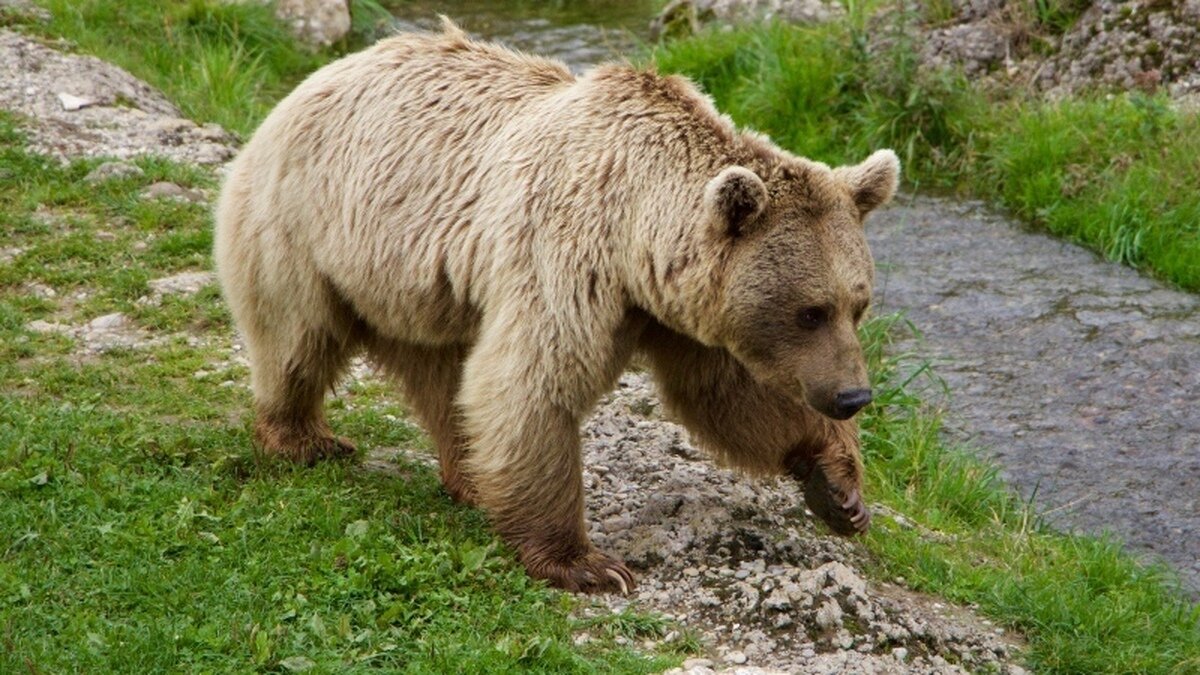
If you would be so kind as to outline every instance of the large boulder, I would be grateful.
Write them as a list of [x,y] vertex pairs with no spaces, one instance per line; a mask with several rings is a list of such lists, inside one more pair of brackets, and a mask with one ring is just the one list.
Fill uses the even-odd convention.
[[293,31],[301,40],[316,46],[328,46],[342,39],[351,31],[351,19],[349,0],[275,0],[277,16],[289,23]]

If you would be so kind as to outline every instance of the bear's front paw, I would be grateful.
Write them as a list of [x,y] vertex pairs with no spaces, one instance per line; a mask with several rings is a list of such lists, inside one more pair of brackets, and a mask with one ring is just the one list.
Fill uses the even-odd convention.
[[804,496],[806,505],[836,533],[845,536],[865,533],[869,529],[871,514],[862,500],[860,491],[856,488],[842,489],[831,483],[823,470],[818,466],[814,466],[805,483]]
[[593,550],[568,562],[553,560],[534,560],[526,563],[527,572],[535,578],[546,579],[552,585],[568,591],[587,593],[609,593],[616,592],[627,594],[634,589],[635,585],[633,574],[623,562],[608,555]]

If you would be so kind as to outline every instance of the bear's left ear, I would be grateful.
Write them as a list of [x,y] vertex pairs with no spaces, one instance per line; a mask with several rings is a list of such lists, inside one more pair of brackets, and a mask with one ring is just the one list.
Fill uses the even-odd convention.
[[854,166],[837,168],[834,173],[850,187],[852,197],[860,213],[860,217],[864,217],[873,210],[889,202],[893,197],[898,187],[900,167],[898,158],[892,150],[879,150],[870,155],[864,162]]
[[709,213],[721,234],[735,237],[747,233],[753,227],[767,205],[768,196],[765,184],[759,176],[747,168],[735,165],[727,167],[707,183],[704,193],[704,202]]

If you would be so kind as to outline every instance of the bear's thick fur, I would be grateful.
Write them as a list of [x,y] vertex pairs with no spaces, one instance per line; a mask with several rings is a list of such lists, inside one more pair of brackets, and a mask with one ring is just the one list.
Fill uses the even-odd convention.
[[871,398],[856,329],[871,296],[873,265],[863,234],[863,218],[895,194],[899,162],[891,151],[879,151],[858,166],[836,169],[788,154],[757,135],[737,131],[689,81],[619,65],[602,65],[577,78],[561,64],[473,41],[447,21],[443,33],[399,35],[321,69],[280,102],[230,167],[218,207],[215,252],[221,283],[249,351],[256,408],[256,436],[265,451],[302,462],[354,452],[352,444],[331,434],[322,403],[353,351],[363,349],[398,381],[438,448],[443,482],[453,498],[481,506],[533,575],[570,590],[628,590],[634,578],[621,562],[595,550],[586,537],[578,426],[636,353],[652,368],[665,402],[701,443],[730,465],[758,474],[791,473],[804,483],[807,503],[839,533],[865,530],[870,515],[861,502],[861,465],[854,413]]

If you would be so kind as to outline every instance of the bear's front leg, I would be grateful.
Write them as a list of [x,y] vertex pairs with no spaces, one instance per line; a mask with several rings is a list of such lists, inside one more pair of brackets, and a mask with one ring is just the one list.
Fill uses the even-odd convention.
[[823,419],[813,421],[825,430],[816,437],[821,440],[808,440],[794,447],[784,459],[786,470],[804,486],[805,505],[839,534],[848,535],[863,533],[869,529],[871,514],[862,499],[862,478],[863,472],[857,424],[851,421],[839,421]]
[[579,425],[588,408],[617,375],[623,362],[613,350],[591,344],[590,353],[571,352],[568,345],[525,334],[529,327],[541,324],[522,315],[510,321],[496,321],[488,326],[467,362],[459,401],[471,450],[464,461],[467,474],[474,487],[478,505],[485,510],[498,533],[515,548],[528,573],[566,591],[627,593],[635,585],[632,573],[621,561],[596,550],[586,536]]
[[688,428],[694,439],[726,463],[757,474],[787,473],[802,484],[805,502],[813,512],[838,534],[849,535],[867,531],[871,518],[862,496],[862,465],[856,421],[852,420],[836,421],[761,384],[725,350],[704,345],[660,325],[652,324],[643,332],[638,346],[655,376],[657,387],[668,409]]

